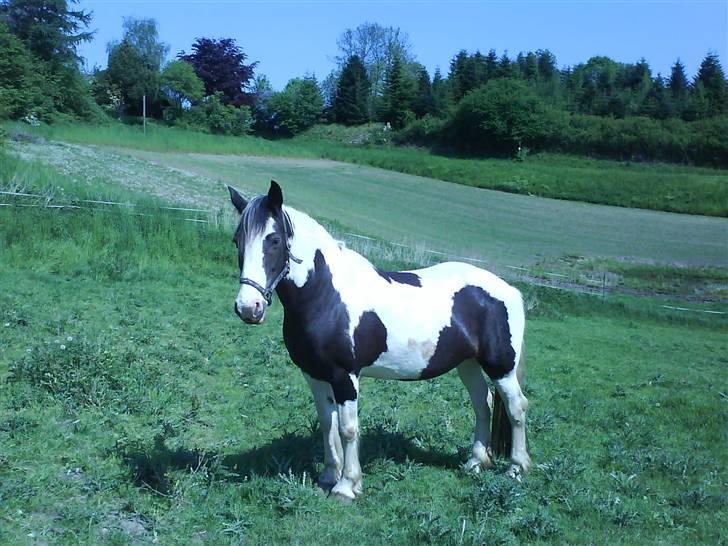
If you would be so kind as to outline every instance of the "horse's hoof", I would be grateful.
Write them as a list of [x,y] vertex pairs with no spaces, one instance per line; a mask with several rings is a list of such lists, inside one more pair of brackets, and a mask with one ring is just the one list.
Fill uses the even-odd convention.
[[331,490],[330,495],[342,502],[347,504],[352,502],[355,498],[356,494],[350,483],[346,480],[337,483]]
[[339,502],[343,504],[351,504],[355,500],[355,496],[349,496],[341,492],[334,492],[332,489],[330,496]]
[[484,461],[480,459],[475,457],[471,457],[468,461],[463,464],[463,467],[466,472],[477,474],[486,469],[492,468],[494,465],[490,457],[486,457]]

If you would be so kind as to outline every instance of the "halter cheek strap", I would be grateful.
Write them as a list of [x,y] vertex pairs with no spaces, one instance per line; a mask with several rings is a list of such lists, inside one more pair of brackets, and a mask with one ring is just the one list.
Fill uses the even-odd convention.
[[287,276],[290,271],[290,260],[292,260],[298,264],[302,263],[301,259],[295,257],[290,253],[290,249],[287,248],[287,257],[283,268],[277,276],[265,287],[251,279],[243,277],[241,272],[240,283],[251,286],[260,292],[269,307],[272,303],[272,296],[273,292],[279,283]]
[[265,287],[251,279],[244,277],[241,270],[240,279],[240,284],[243,285],[243,284],[251,286],[260,292],[269,307],[272,303],[272,298],[273,292],[277,286],[290,272],[290,262],[291,260],[298,264],[302,264],[302,260],[292,255],[290,251],[290,243],[286,226],[285,219],[283,222],[284,237],[286,242],[286,260],[282,269],[276,277]]

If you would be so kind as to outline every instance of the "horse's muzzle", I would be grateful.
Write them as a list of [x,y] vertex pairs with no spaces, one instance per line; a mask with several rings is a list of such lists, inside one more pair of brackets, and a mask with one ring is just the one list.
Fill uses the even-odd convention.
[[264,304],[253,307],[248,307],[241,309],[238,307],[237,302],[234,302],[234,310],[237,316],[247,324],[261,324],[265,318],[266,307]]

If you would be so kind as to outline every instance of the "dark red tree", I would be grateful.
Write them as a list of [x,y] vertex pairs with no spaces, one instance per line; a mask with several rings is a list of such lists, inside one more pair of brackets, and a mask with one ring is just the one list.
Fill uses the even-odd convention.
[[192,44],[192,53],[188,54],[182,52],[177,55],[179,59],[186,61],[192,65],[197,75],[204,83],[206,95],[212,95],[218,91],[222,93],[224,103],[236,106],[247,105],[252,106],[255,102],[256,96],[251,90],[250,85],[254,77],[254,70],[258,63],[257,61],[249,64],[245,64],[247,56],[236,43],[234,39],[227,38],[218,40],[206,38],[199,38]]

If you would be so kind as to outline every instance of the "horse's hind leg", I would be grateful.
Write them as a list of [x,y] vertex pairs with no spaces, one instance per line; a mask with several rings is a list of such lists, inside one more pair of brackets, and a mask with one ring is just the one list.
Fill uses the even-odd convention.
[[325,466],[318,479],[319,487],[327,491],[331,490],[341,477],[343,465],[343,452],[339,432],[339,419],[331,385],[326,382],[314,379],[303,373],[311,389],[316,406],[320,425],[322,431],[324,443],[324,462]]
[[517,378],[516,370],[512,370],[505,377],[495,380],[495,384],[503,400],[511,424],[512,434],[511,466],[509,470],[510,475],[517,478],[529,469],[531,462],[527,451],[526,432],[526,414],[528,406],[528,400],[523,394]]
[[492,467],[490,439],[490,414],[491,394],[488,388],[480,366],[475,360],[466,360],[457,367],[458,374],[469,393],[475,415],[475,430],[471,457],[465,464],[467,470],[472,470],[476,472],[484,468]]

